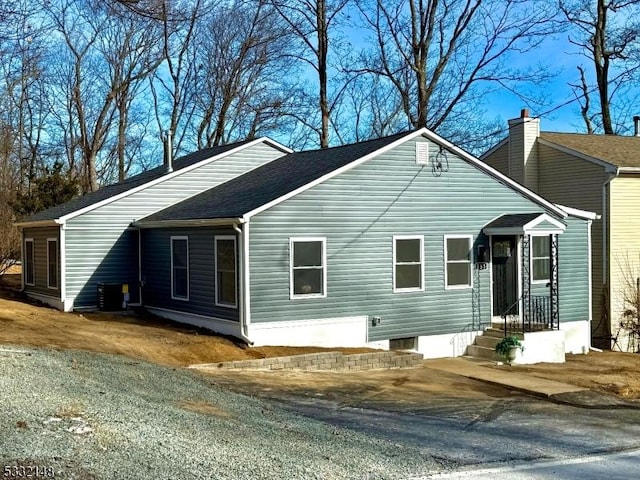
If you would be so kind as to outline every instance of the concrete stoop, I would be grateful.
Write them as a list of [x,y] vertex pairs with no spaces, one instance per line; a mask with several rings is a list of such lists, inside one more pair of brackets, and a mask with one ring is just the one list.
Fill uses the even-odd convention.
[[381,369],[390,369],[409,368],[421,366],[423,361],[423,355],[418,353],[402,353],[391,351],[346,355],[340,352],[327,352],[281,357],[193,365],[188,368],[208,370],[233,369],[238,370],[290,370],[325,371],[351,371]]
[[[563,363],[565,360],[564,335],[563,331],[554,330],[550,331],[528,332],[524,334],[509,334],[519,337],[524,347],[523,351],[518,350],[516,360],[512,363],[519,364],[530,364],[542,362],[555,363]],[[473,345],[468,346],[466,352],[467,356],[495,361],[502,361],[505,359],[495,353],[495,347],[504,336],[504,329],[492,326],[476,337]]]

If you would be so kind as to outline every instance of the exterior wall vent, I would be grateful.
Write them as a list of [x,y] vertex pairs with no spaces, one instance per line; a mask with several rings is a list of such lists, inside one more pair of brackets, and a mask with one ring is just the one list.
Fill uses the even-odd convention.
[[419,141],[415,143],[416,151],[416,156],[415,160],[417,165],[429,165],[429,143],[425,142],[419,142]]
[[389,350],[417,350],[417,337],[406,337],[408,338],[389,339]]

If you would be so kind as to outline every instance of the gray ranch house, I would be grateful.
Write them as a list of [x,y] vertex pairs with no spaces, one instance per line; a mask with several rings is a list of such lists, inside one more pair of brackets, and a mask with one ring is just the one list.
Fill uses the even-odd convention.
[[[525,351],[521,362],[563,361],[565,352],[582,352],[589,348],[591,312],[590,295],[590,230],[595,214],[551,203],[428,130],[420,130],[324,150],[291,152],[265,139],[236,146],[214,157],[234,162],[230,150],[248,160],[243,171],[216,173],[194,168],[194,180],[211,185],[186,191],[187,180],[181,184],[182,197],[152,196],[153,207],[132,208],[117,229],[131,237],[117,256],[109,255],[116,242],[100,250],[82,281],[85,289],[73,289],[73,303],[60,302],[66,309],[82,298],[82,305],[95,304],[97,280],[134,284],[131,301],[160,316],[234,336],[254,345],[362,346],[413,349],[429,357],[460,356],[492,322],[525,334]],[[84,268],[83,255],[89,259],[96,230],[111,231],[114,217],[106,216],[83,224],[85,250],[64,267],[63,279]],[[39,233],[31,222],[23,226],[23,254],[36,250],[32,263],[44,266],[50,233]],[[57,265],[70,261],[68,239]],[[41,294],[25,282],[26,293]],[[90,271],[109,271],[109,275],[91,275]],[[113,200],[111,209],[118,210],[120,200]],[[221,161],[208,161],[209,168]]]

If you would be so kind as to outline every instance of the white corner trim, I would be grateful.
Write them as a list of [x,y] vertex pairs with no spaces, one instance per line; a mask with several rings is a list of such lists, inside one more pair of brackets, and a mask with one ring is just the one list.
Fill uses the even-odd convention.
[[[35,261],[35,245],[34,238],[24,238],[23,247],[24,245],[24,254],[22,258],[23,268],[22,267],[24,283],[22,284],[25,286],[35,286],[36,282]],[[26,272],[27,263],[26,258],[26,244],[31,242],[31,254],[30,263],[33,270],[33,282],[29,284],[26,280],[27,277]]]
[[60,263],[59,267],[60,275],[59,283],[60,281],[59,290],[61,299],[64,305],[64,311],[68,311],[66,309],[67,304],[66,303],[66,224],[60,224],[59,233],[59,255]]
[[201,167],[207,164],[237,153],[243,150],[261,143],[268,143],[280,150],[286,153],[292,153],[292,150],[266,137],[261,137],[250,142],[241,145],[237,147],[214,156],[207,158],[187,167],[165,174],[158,178],[116,195],[90,205],[60,217],[57,221],[64,222],[88,212],[158,184]]
[[[424,235],[393,235],[392,240],[392,281],[393,293],[400,293],[421,292],[425,290],[425,276],[424,247]],[[420,258],[419,262],[420,266],[420,287],[400,288],[396,288],[396,272],[397,260],[396,241],[399,240],[419,240],[420,246]]]
[[421,129],[411,132],[395,141],[373,152],[328,173],[292,191],[257,208],[245,214],[242,218],[248,219],[305,191],[338,175],[362,164],[373,158],[378,156],[412,139],[424,135],[427,131],[426,127]]
[[244,326],[247,330],[251,323],[251,312],[250,271],[250,223],[246,222],[243,226],[243,251],[242,266],[244,273],[243,277],[244,285],[241,302],[243,300],[244,312]]
[[[443,237],[444,273],[444,286],[445,290],[458,290],[473,289],[473,235],[467,234],[445,234]],[[448,286],[448,279],[447,266],[449,261],[448,259],[447,240],[450,239],[469,239],[469,274],[470,282],[466,285],[458,285]],[[451,261],[462,264],[467,263],[460,261]]]

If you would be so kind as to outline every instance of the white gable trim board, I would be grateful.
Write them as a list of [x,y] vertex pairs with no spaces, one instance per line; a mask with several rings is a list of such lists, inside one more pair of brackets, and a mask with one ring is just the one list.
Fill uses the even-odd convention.
[[[173,171],[155,179],[126,191],[62,216],[54,222],[62,223],[98,208],[158,184],[162,183],[175,177],[191,171],[209,163],[231,155],[260,143],[266,143],[286,153],[291,153],[294,151],[266,137],[262,137],[250,142],[249,142],[215,156],[210,157],[187,167]],[[27,225],[32,226],[40,226],[34,223]]]
[[243,220],[248,221],[252,217],[301,193],[364,163],[406,142],[421,136],[445,148],[459,157],[502,182],[509,187],[562,218],[566,218],[567,214],[563,210],[504,175],[497,170],[447,141],[441,137],[425,128],[421,128],[379,149],[302,186],[243,215]]

